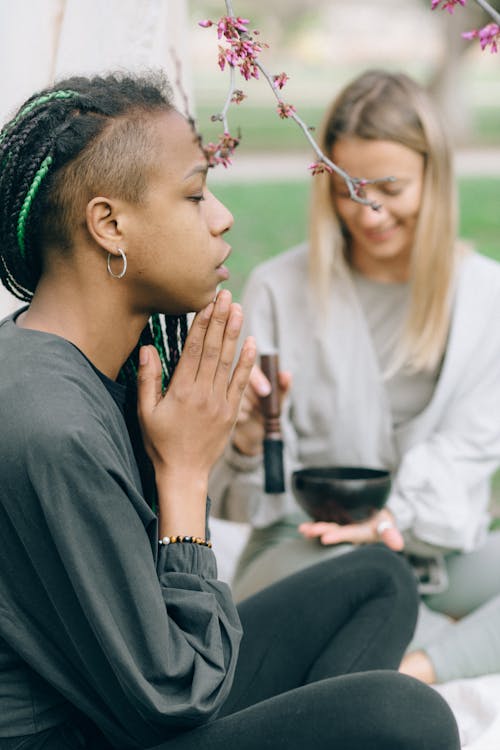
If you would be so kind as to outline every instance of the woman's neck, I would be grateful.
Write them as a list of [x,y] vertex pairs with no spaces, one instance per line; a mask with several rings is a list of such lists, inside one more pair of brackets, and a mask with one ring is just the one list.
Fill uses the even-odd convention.
[[59,279],[56,284],[42,277],[29,308],[17,318],[17,325],[22,327],[54,334],[66,339],[78,347],[99,370],[112,379],[116,379],[123,364],[136,344],[148,318],[146,314],[134,315],[127,310],[126,301],[121,294],[103,294],[102,290],[95,288],[86,290],[80,285],[62,283]]
[[354,248],[350,254],[350,263],[353,269],[362,275],[375,281],[390,283],[404,283],[410,281],[410,255],[405,253],[400,254],[396,257],[384,258],[376,258],[365,253],[367,252],[357,253]]

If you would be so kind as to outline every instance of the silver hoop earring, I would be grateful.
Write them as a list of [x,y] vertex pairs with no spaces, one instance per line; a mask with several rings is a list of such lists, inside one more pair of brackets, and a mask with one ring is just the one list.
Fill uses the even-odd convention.
[[108,252],[107,261],[107,271],[113,278],[120,279],[124,277],[127,270],[127,260],[125,252],[122,248],[117,248],[117,252],[120,254],[123,264],[121,272],[117,274],[112,271],[111,266],[111,261],[113,254]]

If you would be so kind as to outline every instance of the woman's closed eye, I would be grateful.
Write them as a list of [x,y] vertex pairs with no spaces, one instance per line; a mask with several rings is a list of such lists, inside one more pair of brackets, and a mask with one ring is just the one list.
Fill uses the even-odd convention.
[[206,199],[203,193],[198,193],[200,194],[190,195],[187,199],[193,202],[198,203]]
[[378,188],[382,194],[389,196],[397,196],[401,194],[403,190],[403,186],[400,184],[395,184],[391,182],[387,183],[383,183],[378,186]]
[[[391,197],[395,197],[399,195],[403,192],[404,186],[400,181],[392,182],[378,183],[372,183],[371,185],[359,187],[357,193],[359,197],[366,198],[368,190],[376,191],[383,195]],[[350,198],[351,196],[344,183],[344,186],[334,186],[333,190],[336,197],[341,198]]]

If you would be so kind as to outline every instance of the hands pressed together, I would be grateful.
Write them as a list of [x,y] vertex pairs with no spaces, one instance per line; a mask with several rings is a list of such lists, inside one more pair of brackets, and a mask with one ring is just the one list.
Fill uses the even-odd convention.
[[154,465],[158,493],[160,528],[160,535],[197,535],[203,537],[205,533],[205,511],[208,477],[211,468],[223,451],[234,424],[256,355],[255,341],[250,337],[245,340],[234,370],[232,368],[243,318],[240,305],[231,302],[231,294],[223,289],[214,301],[195,316],[180,359],[166,393],[162,393],[161,365],[157,351],[153,346],[142,347],[140,354],[140,366],[138,376],[138,411],[145,447]]

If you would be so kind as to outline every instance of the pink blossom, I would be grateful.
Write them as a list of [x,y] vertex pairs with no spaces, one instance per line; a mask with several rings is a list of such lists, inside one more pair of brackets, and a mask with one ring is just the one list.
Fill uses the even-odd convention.
[[252,61],[247,59],[240,63],[239,67],[241,75],[246,79],[244,80],[250,80],[250,78],[259,79],[259,71],[257,65]]
[[233,67],[237,65],[239,63],[240,59],[240,58],[237,52],[234,48],[228,48],[225,53],[226,59],[229,65]]
[[308,167],[311,171],[312,176],[323,173],[327,173],[332,174],[334,170],[325,162],[321,160],[311,163]]
[[229,133],[225,132],[219,138],[217,143],[210,142],[203,147],[203,148],[209,167],[213,167],[221,163],[226,169],[232,162],[231,157],[239,143],[240,139],[233,136]]
[[440,3],[442,3],[441,10],[447,10],[451,14],[453,13],[456,5],[459,4],[465,7],[466,3],[466,0],[432,0],[431,5],[431,9],[434,10],[439,7]]
[[258,68],[256,62],[257,56],[261,50],[263,45],[255,43],[251,40],[243,40],[231,40],[230,47],[226,48],[219,45],[218,62],[220,69],[224,70],[226,63],[233,67],[239,67],[241,73],[246,80],[259,77]]
[[199,20],[198,24],[200,27],[207,28],[211,27],[213,24],[214,23],[210,20],[208,19],[200,21]]
[[295,111],[296,113],[296,108],[291,104],[287,104],[281,100],[278,104],[277,109],[278,114],[281,119],[285,119],[290,117]]
[[238,17],[225,16],[220,19],[217,25],[217,32],[219,40],[223,36],[228,40],[239,38],[241,34],[246,33],[249,20]]
[[462,32],[461,36],[465,39],[470,40],[472,40],[479,37],[479,30],[475,29],[467,32]]
[[216,166],[215,155],[217,151],[217,145],[212,142],[208,142],[210,143],[203,145],[203,151],[207,160],[209,167]]
[[[268,45],[262,42],[257,42],[247,31],[248,19],[227,16],[220,19],[217,25],[219,39],[223,36],[229,44],[228,49],[219,45],[218,64],[222,72],[227,64],[233,67],[238,67],[242,76],[247,80],[259,77],[257,58],[262,49]],[[202,26],[207,27],[214,24],[209,20],[199,22]]]
[[246,98],[247,98],[243,91],[239,89],[235,89],[232,96],[231,101],[232,103],[239,104]]
[[226,63],[226,50],[222,47],[219,44],[218,60],[218,64],[222,72],[223,71],[224,71]]
[[497,53],[498,49],[497,42],[500,42],[500,28],[496,23],[491,23],[479,30],[475,29],[468,32],[462,33],[462,37],[469,40],[477,38],[479,40],[482,51],[490,45],[491,53]]
[[258,43],[250,39],[240,40],[231,40],[231,46],[235,53],[242,62],[247,59],[255,62],[264,45],[262,43]]
[[273,83],[275,87],[281,90],[289,79],[289,76],[284,72],[281,73],[273,76]]
[[479,33],[479,38],[481,49],[483,50],[489,45],[491,53],[498,53],[497,41],[500,41],[500,28],[496,23],[491,23],[481,29]]
[[228,132],[224,132],[221,138],[220,143],[222,148],[228,149],[232,151],[237,147],[240,141],[240,138],[233,136]]

